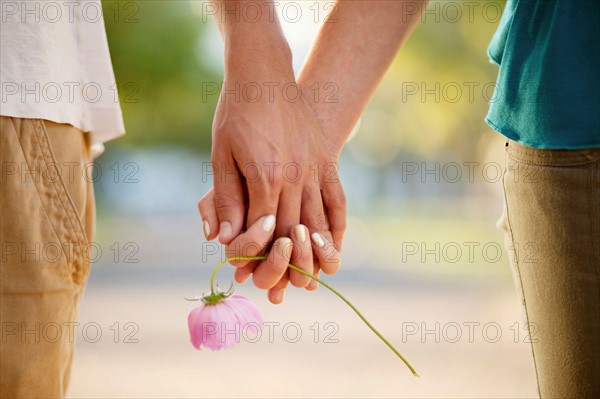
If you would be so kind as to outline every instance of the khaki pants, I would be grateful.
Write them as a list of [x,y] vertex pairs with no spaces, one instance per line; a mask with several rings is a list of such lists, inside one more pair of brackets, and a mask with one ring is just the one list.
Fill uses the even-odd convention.
[[526,147],[511,141],[506,146],[506,168],[504,176],[505,211],[500,223],[506,234],[507,245],[512,253],[513,270],[526,315],[538,382],[538,390],[541,398],[600,398],[600,149],[567,151],[559,150],[540,150]]
[[94,198],[91,180],[85,172],[90,169],[88,136],[74,127],[40,120],[0,117],[0,161],[2,168],[0,195],[0,243],[1,247],[0,290],[0,316],[1,328],[0,357],[0,397],[5,398],[64,397],[68,383],[77,328],[75,324],[79,305],[90,268],[89,256],[86,245],[92,238],[94,227]]

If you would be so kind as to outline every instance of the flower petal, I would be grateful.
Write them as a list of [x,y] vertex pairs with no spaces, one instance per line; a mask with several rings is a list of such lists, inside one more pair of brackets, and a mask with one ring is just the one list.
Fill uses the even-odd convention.
[[225,302],[233,311],[242,330],[246,328],[254,334],[256,334],[260,331],[262,331],[263,321],[259,312],[252,302],[243,297],[239,298],[231,298]]
[[246,298],[241,296],[236,296],[238,297],[232,299],[229,303],[234,303],[237,307],[241,309],[247,314],[249,314],[248,321],[258,322],[262,327],[263,320],[259,310],[254,304]]
[[221,317],[221,322],[219,326],[220,337],[222,348],[228,349],[239,343],[241,335],[241,326],[236,315],[234,310],[228,306],[225,299],[218,304]]
[[240,341],[244,327],[254,334],[258,334],[263,329],[263,320],[256,306],[245,297],[238,295],[233,295],[214,304],[205,304],[192,310],[188,316],[188,325],[192,344],[196,349],[200,350],[202,346],[214,350],[225,349],[230,348]]
[[210,304],[206,305],[206,309],[202,323],[197,327],[202,330],[203,345],[212,350],[217,350],[221,349],[219,326],[220,326],[221,320],[220,312],[217,308],[218,304]]
[[192,344],[196,349],[200,350],[202,341],[202,334],[197,334],[197,324],[202,322],[202,314],[206,306],[202,305],[193,309],[188,316],[188,323],[190,338]]

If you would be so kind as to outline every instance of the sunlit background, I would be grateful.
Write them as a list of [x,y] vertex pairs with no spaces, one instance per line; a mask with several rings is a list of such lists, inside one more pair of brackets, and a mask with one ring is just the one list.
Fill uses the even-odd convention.
[[[182,298],[206,292],[211,269],[220,259],[204,241],[196,203],[213,183],[204,165],[209,161],[211,123],[218,96],[207,92],[207,85],[222,81],[222,41],[203,1],[103,1],[105,22],[128,135],[108,143],[106,153],[98,159],[96,191],[98,205],[97,244],[88,288],[80,313],[80,325],[93,327],[79,336],[70,391],[70,397],[527,397],[536,395],[531,353],[500,230],[494,226],[502,211],[503,139],[483,122],[492,93],[498,67],[489,63],[485,49],[500,19],[503,1],[431,2],[422,22],[396,58],[341,157],[340,171],[348,199],[349,221],[341,272],[326,279],[348,296],[415,366],[422,377],[414,379],[397,358],[337,298],[322,288],[315,293],[289,288],[283,305],[270,305],[265,294],[248,284],[235,289],[255,301],[274,331],[270,338],[267,330],[258,343],[242,342],[233,349],[219,352],[196,351],[188,340],[187,315],[194,305]],[[309,1],[280,2],[278,11],[294,54],[294,67],[299,70],[329,6],[326,2]],[[228,269],[218,278],[226,286],[232,275]]]

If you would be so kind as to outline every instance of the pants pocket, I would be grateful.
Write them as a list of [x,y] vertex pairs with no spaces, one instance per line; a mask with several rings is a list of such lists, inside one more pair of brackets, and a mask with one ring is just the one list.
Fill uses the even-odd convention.
[[[58,135],[58,142],[53,142],[43,121],[1,117],[1,158],[3,167],[2,186],[0,190],[2,225],[0,230],[2,245],[1,289],[3,294],[28,294],[77,289],[82,286],[89,273],[88,242],[80,210],[76,204],[88,202],[87,185],[70,183],[65,165],[72,169],[85,160],[85,142],[80,131],[65,125],[53,125],[53,135]],[[68,189],[79,185],[79,190]],[[77,178],[82,178],[80,173]]]

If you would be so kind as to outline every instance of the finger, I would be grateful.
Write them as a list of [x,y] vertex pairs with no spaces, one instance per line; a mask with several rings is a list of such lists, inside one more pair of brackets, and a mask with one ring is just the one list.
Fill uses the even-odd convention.
[[256,287],[262,289],[269,289],[274,287],[288,269],[292,243],[290,239],[286,237],[282,237],[276,240],[267,258],[258,265],[253,274],[253,280]]
[[[318,260],[314,262],[313,269],[313,276],[319,278],[321,269]],[[317,280],[311,279],[310,283],[309,284],[306,288],[307,290],[312,291],[316,290],[317,289],[319,284]]]
[[331,274],[335,273],[339,270],[341,263],[341,257],[330,237],[327,233],[323,234],[323,233],[314,232],[311,236],[313,244],[313,248],[318,258],[321,269],[327,274]]
[[287,189],[281,192],[277,213],[277,222],[274,238],[285,237],[289,237],[292,228],[300,223],[300,219],[302,194],[299,188],[295,188],[294,186],[288,186]]
[[310,232],[320,232],[329,230],[328,220],[324,210],[321,192],[318,186],[308,182],[304,187],[302,194],[301,213],[300,222],[308,228]]
[[212,240],[216,238],[219,232],[219,227],[218,218],[215,206],[214,199],[214,188],[211,188],[200,200],[198,204],[198,209],[201,216],[202,222],[202,226],[205,238],[208,241]]
[[253,224],[256,220],[267,214],[278,215],[278,204],[282,186],[280,174],[275,168],[268,169],[262,170],[260,176],[257,178],[254,176],[247,181],[247,185],[249,202],[248,206],[247,223],[249,225]]
[[219,230],[219,241],[224,244],[230,243],[240,232],[243,226],[245,210],[243,186],[242,185],[242,180],[231,154],[227,154],[226,156],[218,157],[218,161],[214,161],[214,168],[215,172],[214,179],[214,201],[217,214],[220,223]]
[[[309,233],[307,227],[301,224],[295,226],[292,230],[291,238],[293,244],[293,248],[290,261],[291,264],[300,268],[308,273],[313,274],[313,253],[309,237]],[[306,276],[295,270],[289,270],[289,279],[292,285],[302,288],[306,287],[311,281],[310,277]]]
[[285,291],[289,281],[289,273],[287,270],[282,277],[276,285],[272,288],[268,290],[267,296],[270,302],[274,304],[279,304],[283,302]]
[[[267,215],[259,219],[246,231],[239,235],[228,244],[225,249],[227,258],[236,257],[250,257],[262,255],[266,247],[270,243],[275,226],[276,220],[275,216],[271,215]],[[246,266],[250,261],[239,260],[230,262],[233,266],[240,267]]]
[[[326,216],[324,212],[323,203],[320,190],[315,185],[307,184],[304,189],[302,197],[301,214],[301,222],[307,226],[309,233],[327,231],[329,228]],[[320,267],[319,260],[315,251],[313,251],[313,275],[318,276],[320,272]],[[311,291],[315,290],[318,286],[318,282],[312,279],[306,288]]]
[[239,284],[241,284],[245,283],[253,272],[258,264],[258,262],[250,262],[250,263],[244,266],[235,268],[234,277],[235,281]]
[[322,195],[324,206],[327,215],[329,226],[329,230],[332,235],[333,241],[338,251],[341,251],[343,238],[346,228],[346,198],[341,184],[337,175],[337,169],[336,174],[331,180],[323,184],[321,193]]

